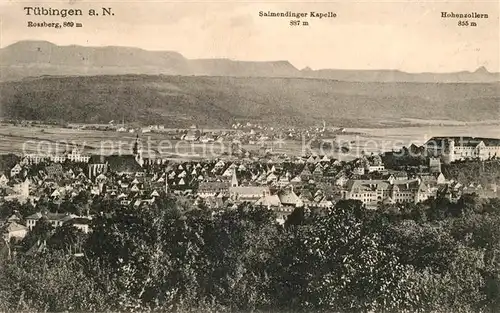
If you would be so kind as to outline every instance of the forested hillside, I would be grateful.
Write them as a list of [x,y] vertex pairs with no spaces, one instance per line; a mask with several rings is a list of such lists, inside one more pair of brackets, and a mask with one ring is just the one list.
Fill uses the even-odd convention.
[[466,121],[493,120],[500,117],[498,106],[500,99],[498,84],[433,84],[411,83],[360,83],[298,78],[252,78],[125,75],[126,76],[47,77],[0,84],[0,117],[18,119],[36,119],[56,121],[98,123],[124,119],[129,122],[160,123],[176,127],[195,123],[205,126],[227,126],[237,121],[249,121],[282,125],[319,124],[323,120],[348,126],[362,126],[404,118],[462,120]]

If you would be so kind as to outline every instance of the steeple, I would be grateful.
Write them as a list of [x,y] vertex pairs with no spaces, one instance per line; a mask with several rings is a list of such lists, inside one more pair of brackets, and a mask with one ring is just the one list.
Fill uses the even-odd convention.
[[133,147],[133,153],[136,157],[138,154],[138,140],[139,142],[138,133],[136,136],[136,140]]
[[133,147],[133,155],[135,156],[135,160],[138,162],[141,167],[144,165],[144,162],[142,154],[142,146],[139,145],[139,138],[137,133],[136,138],[136,140]]
[[236,171],[237,170],[233,169],[231,183],[231,187],[238,187],[238,181],[236,175]]

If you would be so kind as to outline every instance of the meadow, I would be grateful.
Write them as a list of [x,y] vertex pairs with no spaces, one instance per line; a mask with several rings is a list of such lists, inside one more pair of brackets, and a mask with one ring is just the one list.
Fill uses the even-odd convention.
[[[94,154],[130,154],[138,134],[106,131],[70,129],[54,127],[24,127],[8,125],[2,125],[0,129],[0,153],[62,153],[76,147],[83,149],[85,153]],[[500,132],[497,125],[451,126],[441,126],[431,125],[427,126],[384,128],[346,128],[347,132],[355,132],[361,135],[340,135],[334,140],[349,147],[349,153],[313,150],[318,154],[326,154],[332,157],[347,160],[353,159],[363,153],[377,153],[386,151],[397,150],[404,146],[408,147],[412,144],[421,145],[434,136],[470,136],[500,138]],[[139,134],[145,157],[160,155],[164,158],[182,159],[191,158],[215,158],[226,152],[230,152],[231,146],[229,142],[216,143],[196,143],[169,139],[166,134],[154,133]],[[303,155],[308,149],[308,140],[294,141],[286,140],[282,144],[270,142],[270,146],[275,153],[285,153],[289,155]],[[242,145],[245,150],[259,150],[259,145]]]

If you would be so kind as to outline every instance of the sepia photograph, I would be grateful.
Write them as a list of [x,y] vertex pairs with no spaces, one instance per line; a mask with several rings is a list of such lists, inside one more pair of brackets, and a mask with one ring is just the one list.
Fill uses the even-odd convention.
[[317,1],[311,0],[204,0],[192,1],[170,0],[0,0],[0,312],[29,312],[316,313],[448,313],[500,313],[500,63],[500,2],[496,0],[396,0]]

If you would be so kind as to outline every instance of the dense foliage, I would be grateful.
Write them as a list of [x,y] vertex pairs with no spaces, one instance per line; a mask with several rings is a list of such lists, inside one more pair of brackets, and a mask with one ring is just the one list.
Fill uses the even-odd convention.
[[[467,195],[456,204],[442,198],[419,204],[392,205],[368,211],[357,201],[340,201],[334,209],[311,213],[300,209],[293,213],[284,227],[276,224],[274,213],[264,208],[243,205],[236,209],[221,211],[182,207],[174,200],[165,198],[148,208],[109,208],[94,219],[93,232],[86,235],[72,228],[60,227],[49,237],[50,227],[41,223],[23,242],[27,247],[37,240],[45,240],[47,249],[40,254],[32,255],[20,252],[0,268],[0,311],[102,311],[117,310],[199,312],[243,311],[374,312],[492,312],[500,310],[500,199],[480,199],[474,195]],[[84,257],[74,257],[73,251],[83,251]]]
[[476,160],[478,161],[458,161],[451,164],[443,164],[442,168],[444,176],[455,178],[459,182],[467,185],[471,183],[480,184],[485,187],[489,184],[500,181],[500,160],[492,160],[482,161]]

